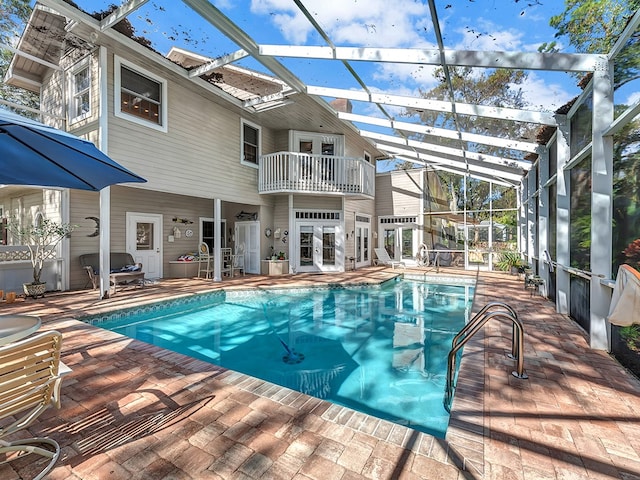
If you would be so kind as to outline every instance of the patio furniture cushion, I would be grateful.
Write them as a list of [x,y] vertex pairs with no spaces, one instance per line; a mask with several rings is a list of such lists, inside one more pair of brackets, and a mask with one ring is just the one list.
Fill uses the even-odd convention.
[[[124,252],[110,252],[110,285],[114,285],[114,294],[116,293],[118,285],[136,284],[144,287],[144,274],[141,263],[136,263],[131,254]],[[80,263],[87,272],[89,277],[89,281],[94,289],[99,287],[99,253],[92,253],[86,254],[80,256]]]

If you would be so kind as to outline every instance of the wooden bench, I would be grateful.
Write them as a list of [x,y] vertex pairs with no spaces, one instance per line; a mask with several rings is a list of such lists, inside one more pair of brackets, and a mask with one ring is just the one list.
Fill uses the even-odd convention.
[[[111,272],[109,276],[110,284],[114,286],[114,295],[118,286],[138,285],[144,287],[144,278],[145,274],[142,270],[142,264],[135,262],[130,253],[112,253],[110,255],[110,266]],[[99,267],[99,253],[93,253],[79,256],[82,267],[87,271],[89,277],[89,281],[94,289],[98,288],[100,280]]]

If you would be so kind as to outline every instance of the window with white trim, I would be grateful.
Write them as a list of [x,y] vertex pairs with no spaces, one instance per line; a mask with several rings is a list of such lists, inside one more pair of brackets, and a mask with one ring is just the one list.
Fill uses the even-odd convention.
[[167,128],[166,122],[167,114],[167,82],[138,67],[134,66],[123,60],[115,57],[115,115],[128,120],[166,132]]
[[71,97],[69,115],[71,122],[82,120],[90,115],[91,107],[90,95],[91,85],[91,75],[90,66],[87,61],[71,72]]
[[259,159],[261,154],[261,131],[260,127],[244,120],[241,120],[241,138],[242,154],[241,163],[253,166],[258,166]]
[[364,160],[368,162],[369,163],[371,163],[372,159],[370,152],[364,151]]

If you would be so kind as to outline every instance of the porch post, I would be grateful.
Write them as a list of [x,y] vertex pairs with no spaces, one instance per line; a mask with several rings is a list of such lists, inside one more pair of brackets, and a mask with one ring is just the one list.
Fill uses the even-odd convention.
[[538,273],[545,281],[546,289],[545,294],[548,294],[548,289],[550,284],[549,265],[544,261],[545,257],[544,252],[549,250],[548,242],[549,232],[549,195],[548,188],[544,187],[549,178],[549,150],[545,148],[539,153],[538,162],[539,181],[538,188],[539,195],[538,200],[539,217],[538,228]]
[[600,277],[607,279],[612,277],[612,248],[613,140],[612,136],[603,137],[602,132],[606,130],[614,119],[613,102],[613,62],[609,62],[608,68],[594,71],[593,78],[593,108],[591,174],[592,178],[591,219],[591,248],[590,263],[593,274],[590,284],[590,344],[593,349],[609,350],[610,326],[606,320],[612,293],[611,289],[601,284]]
[[[557,134],[557,183],[556,220],[557,224],[556,247],[557,263],[564,266],[570,266],[570,237],[569,233],[570,211],[570,171],[563,168],[570,158],[570,150],[569,145],[570,139],[568,122],[564,121],[558,125]],[[559,314],[569,314],[570,276],[566,268],[556,268],[556,309]]]
[[100,218],[99,255],[100,285],[99,298],[109,298],[110,292],[110,280],[109,280],[110,266],[110,187],[104,187],[100,192],[99,197]]
[[214,281],[218,282],[222,282],[221,267],[221,242],[222,238],[221,233],[221,202],[220,198],[214,198],[214,237],[215,241],[214,250]]
[[[99,216],[100,220],[99,239],[99,267],[100,273],[99,298],[108,298],[110,294],[110,282],[109,278],[110,268],[110,222],[111,218],[110,193],[110,187],[104,187],[99,194]],[[99,102],[100,106],[99,127],[100,150],[106,154],[108,153],[108,102],[106,102],[108,89],[108,72],[107,51],[104,46],[100,46],[99,51],[99,68],[100,98]]]

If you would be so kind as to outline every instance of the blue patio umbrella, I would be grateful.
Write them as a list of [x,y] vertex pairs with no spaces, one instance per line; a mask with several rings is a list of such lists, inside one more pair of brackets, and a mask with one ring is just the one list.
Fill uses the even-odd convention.
[[98,191],[107,186],[120,183],[145,182],[146,180],[123,167],[104,154],[92,143],[65,132],[5,110],[0,109],[0,184],[11,185],[25,185],[59,187],[85,190]]

